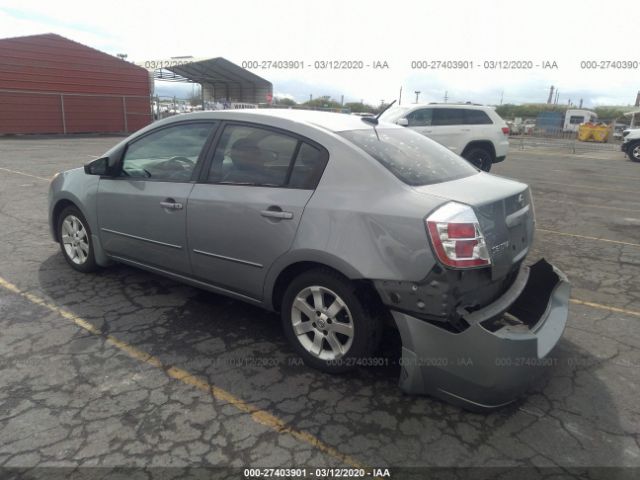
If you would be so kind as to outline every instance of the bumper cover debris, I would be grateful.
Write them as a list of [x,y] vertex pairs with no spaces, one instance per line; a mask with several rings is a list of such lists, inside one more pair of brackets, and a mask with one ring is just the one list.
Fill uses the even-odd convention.
[[565,275],[543,259],[530,267],[522,267],[518,276],[507,292],[490,305],[472,312],[461,312],[469,327],[458,334],[401,312],[392,312],[402,339],[402,367],[400,377],[400,388],[407,393],[431,395],[472,410],[485,410],[497,408],[513,402],[552,361],[548,356],[561,337],[567,322],[570,285]]

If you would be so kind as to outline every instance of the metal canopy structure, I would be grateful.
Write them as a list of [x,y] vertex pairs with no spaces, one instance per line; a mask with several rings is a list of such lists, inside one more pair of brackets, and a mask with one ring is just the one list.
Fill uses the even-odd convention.
[[635,128],[637,123],[636,116],[640,117],[640,109],[637,109],[623,114],[626,116],[632,117],[631,118],[630,128]]
[[154,78],[167,81],[186,81],[202,84],[203,98],[213,100],[226,100],[232,102],[238,102],[256,104],[271,102],[273,87],[272,83],[229,61],[222,57],[186,63],[179,65],[165,67],[165,70],[155,71]]

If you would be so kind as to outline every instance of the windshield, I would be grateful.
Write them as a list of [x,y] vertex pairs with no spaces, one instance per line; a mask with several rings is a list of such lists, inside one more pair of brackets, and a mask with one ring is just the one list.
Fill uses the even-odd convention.
[[338,133],[362,149],[377,160],[407,185],[418,186],[450,181],[475,174],[479,171],[465,160],[441,145],[412,130],[399,128],[373,129],[345,131]]
[[395,106],[390,108],[381,115],[379,120],[382,122],[394,123],[408,111],[411,107],[401,106]]

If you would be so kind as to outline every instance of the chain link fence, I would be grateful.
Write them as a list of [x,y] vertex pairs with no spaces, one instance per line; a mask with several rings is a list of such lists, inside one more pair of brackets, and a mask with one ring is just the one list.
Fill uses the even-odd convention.
[[605,152],[620,151],[621,140],[610,138],[607,143],[602,143],[578,140],[577,135],[571,132],[567,135],[566,133],[557,136],[545,135],[514,135],[510,136],[510,148],[522,150],[547,148],[548,149],[566,151],[576,154],[591,152]]

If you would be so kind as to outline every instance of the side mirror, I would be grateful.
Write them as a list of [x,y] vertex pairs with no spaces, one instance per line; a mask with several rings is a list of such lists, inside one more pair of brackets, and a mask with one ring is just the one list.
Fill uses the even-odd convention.
[[84,166],[84,170],[86,174],[91,175],[99,175],[101,176],[109,174],[109,157],[102,157],[91,161]]
[[406,127],[409,125],[407,118],[401,118],[396,121],[396,124],[401,126]]

